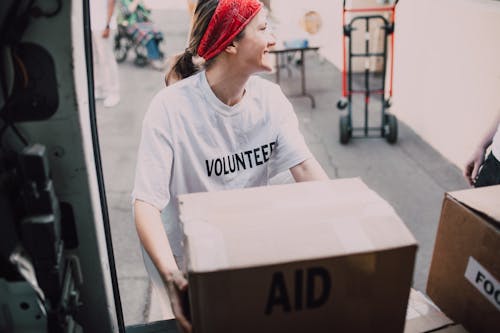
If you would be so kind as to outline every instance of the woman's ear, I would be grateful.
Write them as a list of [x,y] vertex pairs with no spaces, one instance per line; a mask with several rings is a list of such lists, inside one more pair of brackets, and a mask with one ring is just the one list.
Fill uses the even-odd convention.
[[237,42],[233,41],[227,46],[226,45],[225,51],[229,53],[230,54],[236,54],[237,52]]

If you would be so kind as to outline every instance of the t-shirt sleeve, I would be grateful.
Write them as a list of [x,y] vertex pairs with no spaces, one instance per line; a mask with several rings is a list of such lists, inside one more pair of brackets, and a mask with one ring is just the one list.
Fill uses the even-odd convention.
[[169,125],[165,110],[157,98],[151,104],[144,119],[143,124],[140,144],[137,157],[136,169],[134,187],[132,194],[132,201],[139,200],[149,203],[161,211],[168,203],[170,199],[170,194],[169,187],[172,168],[173,156],[172,143],[170,136]]
[[306,144],[303,136],[299,129],[299,123],[292,105],[278,86],[274,97],[277,105],[276,109],[278,114],[277,125],[277,137],[275,154],[273,157],[270,178],[297,165],[313,156]]

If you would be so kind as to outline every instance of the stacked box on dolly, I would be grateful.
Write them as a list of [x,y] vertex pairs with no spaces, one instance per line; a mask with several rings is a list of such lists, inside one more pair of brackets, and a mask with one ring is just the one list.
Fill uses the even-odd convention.
[[[391,6],[368,8],[346,8],[346,1],[344,0],[342,20],[343,28],[343,48],[342,97],[336,105],[339,110],[347,109],[347,113],[342,115],[339,120],[340,142],[346,145],[352,137],[384,137],[390,143],[396,143],[398,132],[397,120],[394,115],[387,112],[391,105],[394,38],[394,20],[397,1]],[[353,95],[362,95],[364,99],[364,124],[360,127],[354,126],[353,117]],[[381,103],[381,117],[380,126],[370,126],[369,118],[371,111],[369,106],[373,96],[378,97]],[[361,83],[356,84],[355,79],[359,75],[354,73],[359,70],[359,61],[365,65],[360,78]],[[364,42],[360,51],[353,39],[364,35]],[[389,88],[386,88],[387,67],[390,67]],[[373,47],[381,42],[372,37],[382,35],[382,47]],[[373,71],[371,68],[374,61],[379,64]],[[346,14],[356,15],[347,21]],[[364,34],[355,31],[361,28],[364,30]],[[388,18],[380,13],[389,13]],[[378,29],[375,34],[373,29]]]

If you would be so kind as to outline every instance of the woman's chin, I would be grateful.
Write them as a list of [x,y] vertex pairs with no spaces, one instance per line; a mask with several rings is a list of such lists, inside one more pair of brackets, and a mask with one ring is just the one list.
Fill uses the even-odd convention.
[[261,71],[266,72],[272,72],[274,68],[273,69],[273,65],[267,63],[263,63],[261,67]]

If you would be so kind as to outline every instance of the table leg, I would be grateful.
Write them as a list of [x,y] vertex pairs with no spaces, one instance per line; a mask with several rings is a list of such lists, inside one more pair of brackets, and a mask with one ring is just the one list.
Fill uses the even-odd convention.
[[306,92],[306,88],[305,69],[305,55],[304,57],[305,50],[303,49],[300,50],[301,56],[301,81],[302,95],[308,97],[311,101],[312,108],[315,108],[316,105],[314,97]]
[[279,53],[275,53],[276,65],[276,83],[279,84],[280,82],[280,66]]

